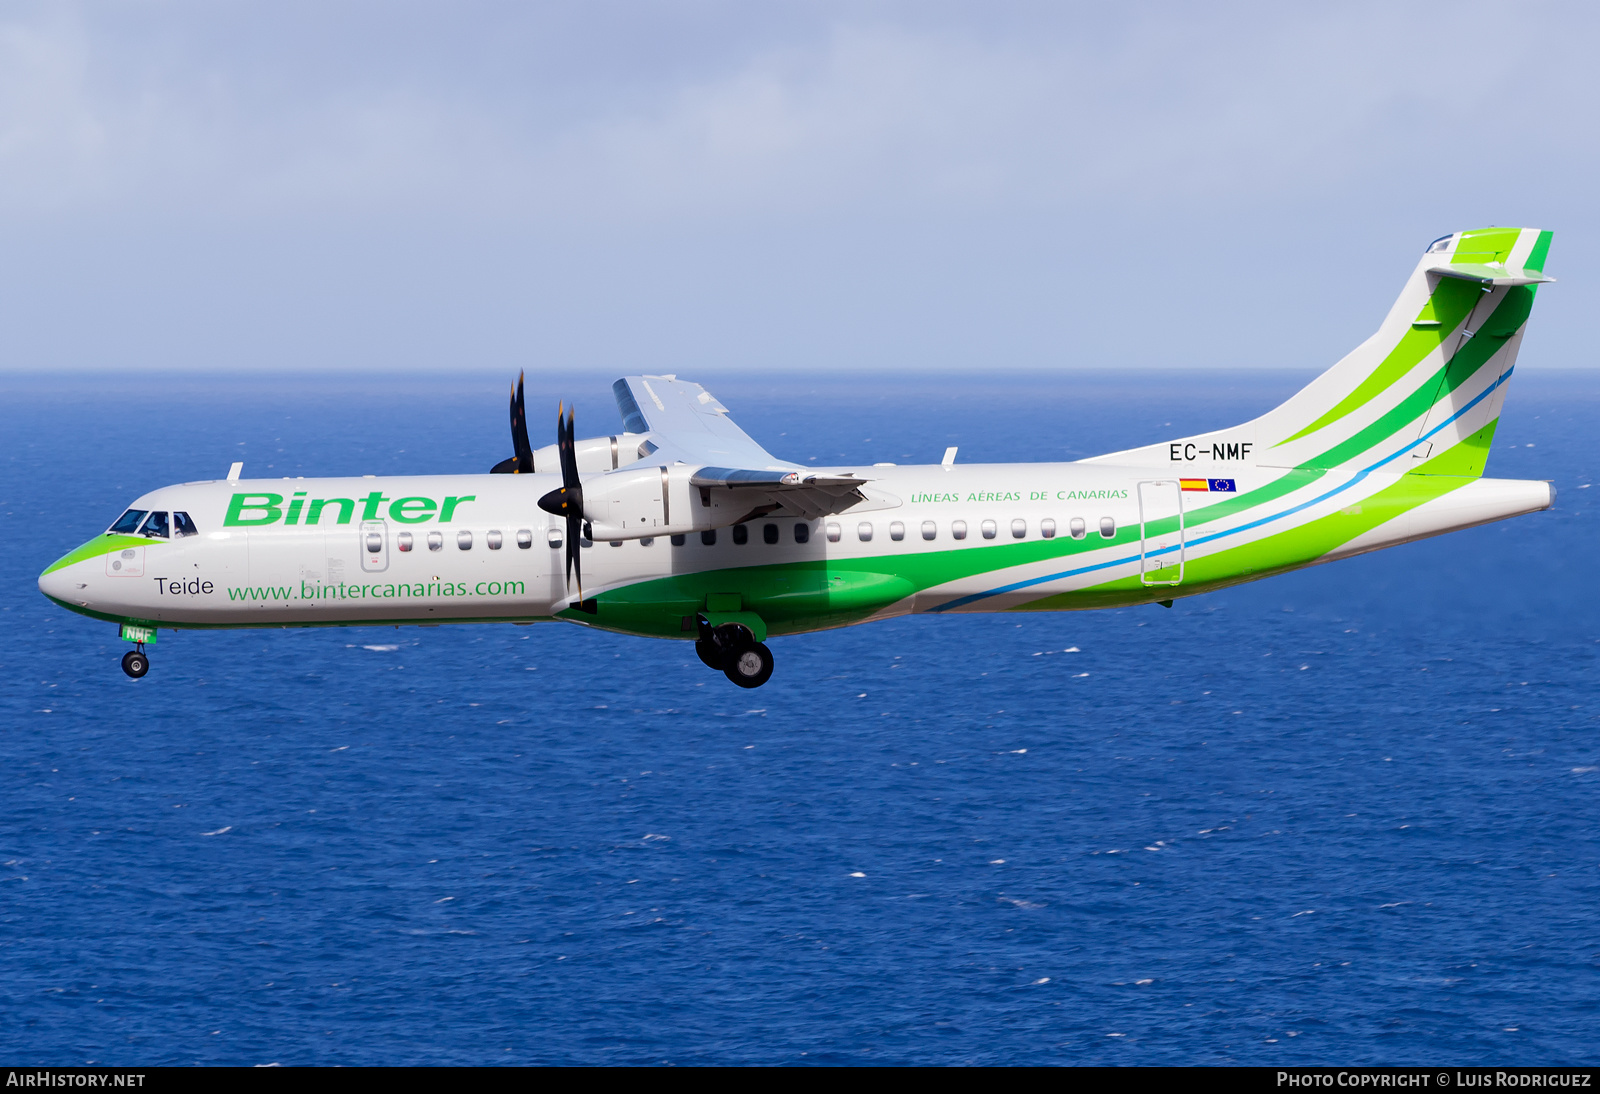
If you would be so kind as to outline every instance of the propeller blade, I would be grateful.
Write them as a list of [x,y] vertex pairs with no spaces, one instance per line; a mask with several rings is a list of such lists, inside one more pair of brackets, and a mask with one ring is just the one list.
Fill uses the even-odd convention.
[[575,456],[575,424],[572,410],[558,405],[557,444],[563,480],[562,486],[545,494],[538,502],[539,507],[552,515],[565,517],[566,579],[569,590],[576,572],[580,603],[582,599],[581,564],[579,540],[583,530],[583,497]]
[[512,436],[516,463],[516,473],[533,473],[535,469],[527,428],[524,395],[525,372],[519,372],[519,378],[512,398],[510,411]]
[[563,485],[570,488],[578,486],[579,478],[575,450],[575,435],[574,412],[572,408],[566,408],[564,423],[561,416],[561,409],[558,405],[558,448]]
[[575,571],[576,572],[579,603],[583,600],[580,545],[579,541],[583,531],[581,511],[567,516],[567,581],[570,589]]
[[525,373],[519,373],[519,378],[510,395],[510,421],[514,454],[496,464],[490,471],[495,474],[534,473],[532,448],[528,438],[524,397],[524,385]]

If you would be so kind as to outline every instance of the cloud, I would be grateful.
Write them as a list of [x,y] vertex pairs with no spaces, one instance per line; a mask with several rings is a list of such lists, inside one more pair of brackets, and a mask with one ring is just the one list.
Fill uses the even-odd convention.
[[[1338,356],[1391,298],[1406,252],[1455,227],[1517,219],[1587,230],[1599,84],[1583,51],[1598,17],[1578,5],[1462,3],[1441,14],[1422,5],[922,4],[339,5],[41,5],[0,15],[0,244],[0,301],[14,334],[0,364],[138,353],[172,362],[210,355],[305,359],[430,362],[451,345],[503,356],[537,329],[545,345],[594,363],[678,355],[685,363],[746,361],[780,338],[783,362],[924,359],[958,365],[980,354],[1035,365],[1072,353],[1144,363],[1285,362],[1279,349],[1239,355],[1223,317],[1238,291],[1212,279],[1192,283],[1155,318],[1103,274],[1135,255],[1196,269],[1275,269],[1286,241],[1396,256],[1395,275],[1349,305],[1355,324],[1304,350],[1315,361]],[[1318,300],[1351,277],[1330,266],[1297,287],[1259,286],[1259,306],[1277,316],[1269,342],[1320,321]],[[1137,322],[1143,340],[1081,334]],[[89,311],[117,338],[69,318]],[[150,317],[185,314],[182,331]]]
[[[690,70],[672,69],[611,86],[576,85],[538,62],[561,47],[550,27],[514,23],[534,57],[523,73],[500,61],[477,73],[469,56],[421,65],[428,42],[405,34],[363,49],[358,18],[332,28],[317,51],[269,40],[262,54],[238,50],[238,28],[178,14],[133,33],[53,10],[0,28],[0,212],[79,206],[200,208],[239,214],[326,210],[473,212],[530,219],[671,217],[897,207],[937,209],[1151,200],[1273,193],[1288,185],[1335,186],[1379,167],[1414,175],[1418,152],[1460,158],[1478,134],[1509,124],[1526,133],[1527,98],[1548,84],[1549,36],[1538,18],[1506,22],[1501,5],[1461,6],[1448,22],[1419,7],[1307,10],[1276,7],[1135,9],[1126,18],[1084,17],[1087,7],[987,27],[976,13],[930,17],[910,6],[835,8],[793,41],[767,42],[731,34]],[[467,54],[471,36],[456,27],[443,44]],[[327,62],[339,42],[350,47],[346,69]]]

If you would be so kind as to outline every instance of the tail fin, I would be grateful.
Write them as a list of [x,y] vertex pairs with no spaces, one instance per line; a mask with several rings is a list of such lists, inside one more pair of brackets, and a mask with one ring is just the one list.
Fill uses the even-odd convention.
[[1378,332],[1286,402],[1257,419],[1232,428],[1096,458],[1091,461],[1165,467],[1200,475],[1225,474],[1229,467],[1252,466],[1318,469],[1352,466],[1400,471],[1418,469],[1425,460],[1430,473],[1480,477],[1538,284],[1550,281],[1542,272],[1552,233],[1536,229],[1490,228],[1444,236],[1428,247]]

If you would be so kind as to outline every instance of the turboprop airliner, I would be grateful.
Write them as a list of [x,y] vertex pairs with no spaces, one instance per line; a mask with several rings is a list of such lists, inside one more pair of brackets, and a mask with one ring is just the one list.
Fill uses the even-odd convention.
[[769,638],[919,613],[1058,611],[1160,603],[1550,507],[1555,495],[1549,482],[1482,478],[1508,384],[1552,237],[1539,229],[1492,228],[1446,235],[1429,245],[1376,333],[1279,407],[1241,425],[1067,463],[957,464],[953,448],[939,465],[806,467],[770,453],[736,425],[728,409],[700,385],[671,375],[626,376],[613,385],[622,431],[579,440],[571,412],[557,415],[557,443],[532,450],[520,379],[511,397],[512,455],[484,475],[247,480],[236,463],[225,479],[162,487],[137,498],[105,531],[54,563],[38,578],[41,591],[63,608],[120,626],[126,674],[142,678],[159,629],[565,622],[633,635],[692,641],[702,662],[741,687],[760,687],[774,672]]

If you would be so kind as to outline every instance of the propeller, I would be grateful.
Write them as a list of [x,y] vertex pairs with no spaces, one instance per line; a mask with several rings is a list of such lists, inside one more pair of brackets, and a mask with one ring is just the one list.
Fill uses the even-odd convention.
[[558,405],[557,442],[563,485],[539,498],[538,506],[551,515],[566,517],[566,576],[569,589],[572,583],[575,569],[577,574],[578,600],[583,601],[579,542],[583,524],[583,497],[576,459],[574,417],[571,409],[567,409],[563,419],[563,409]]
[[514,455],[498,463],[491,469],[491,473],[506,473],[513,474],[534,472],[534,463],[527,430],[524,397],[524,373],[519,373],[519,379],[510,397],[510,420]]

